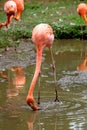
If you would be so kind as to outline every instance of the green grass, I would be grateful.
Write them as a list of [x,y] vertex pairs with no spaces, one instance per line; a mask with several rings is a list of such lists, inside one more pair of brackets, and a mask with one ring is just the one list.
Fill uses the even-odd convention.
[[[6,27],[0,29],[0,47],[4,47],[8,45],[8,46],[12,46],[15,44],[19,44],[21,38],[31,38],[32,30],[34,26],[40,23],[46,23],[50,24],[53,28],[56,40],[57,39],[62,39],[78,38],[82,37],[82,33],[84,36],[85,39],[87,37],[87,33],[84,24],[85,26],[84,20],[81,18],[79,16],[76,11],[77,6],[81,1],[79,0],[65,0],[47,1],[37,1],[33,0],[30,2],[25,2],[25,9],[22,15],[21,21],[17,21],[13,20],[8,29],[7,31]],[[0,12],[0,22],[4,22],[6,21],[6,17],[5,14],[2,9]],[[82,32],[80,26],[81,24],[84,28],[84,31]],[[81,2],[86,2],[86,0]]]

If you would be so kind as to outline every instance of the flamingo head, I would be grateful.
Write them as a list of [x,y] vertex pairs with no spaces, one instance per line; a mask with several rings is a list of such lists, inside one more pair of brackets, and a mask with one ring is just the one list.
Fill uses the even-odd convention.
[[4,11],[5,11],[7,15],[15,15],[17,11],[17,7],[15,2],[13,1],[7,1],[4,6]]
[[32,96],[27,96],[26,103],[27,101],[27,103],[34,111],[39,110],[38,106],[36,106],[34,99]]

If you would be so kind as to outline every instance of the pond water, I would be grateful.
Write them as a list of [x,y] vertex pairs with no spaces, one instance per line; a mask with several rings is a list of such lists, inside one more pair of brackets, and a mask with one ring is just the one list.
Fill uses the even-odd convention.
[[[56,39],[53,46],[54,57],[56,66],[57,74],[57,86],[59,97],[60,102],[54,102],[55,96],[54,88],[55,86],[53,78],[53,74],[51,68],[51,63],[49,50],[47,49],[44,50],[43,57],[42,69],[41,78],[41,103],[40,105],[42,109],[38,111],[32,111],[26,103],[26,98],[31,81],[34,73],[35,65],[35,50],[33,44],[29,41],[28,43],[28,41],[24,43],[23,40],[17,51],[17,52],[9,50],[0,55],[0,130],[55,130],[86,130],[87,128],[87,74],[86,59],[87,51],[86,46],[87,48],[87,41],[79,40],[60,40],[56,41]],[[37,101],[38,85],[38,83],[35,88],[34,95],[36,101]]]

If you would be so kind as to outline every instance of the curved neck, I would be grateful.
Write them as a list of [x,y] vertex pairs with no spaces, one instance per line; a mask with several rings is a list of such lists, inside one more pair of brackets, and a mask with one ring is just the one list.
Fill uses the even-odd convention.
[[85,14],[81,16],[83,17],[83,18],[86,23],[87,23],[87,18]]
[[36,61],[36,66],[34,75],[32,80],[28,94],[29,96],[33,96],[33,93],[36,82],[40,73],[42,60],[42,50],[44,49],[40,48],[41,49],[37,48]]
[[82,63],[83,66],[86,66],[87,60],[87,59],[84,59],[84,61]]
[[7,14],[7,21],[3,23],[0,24],[0,27],[7,26],[8,26],[8,23],[9,25],[12,20],[13,16],[14,15],[10,15],[8,16]]

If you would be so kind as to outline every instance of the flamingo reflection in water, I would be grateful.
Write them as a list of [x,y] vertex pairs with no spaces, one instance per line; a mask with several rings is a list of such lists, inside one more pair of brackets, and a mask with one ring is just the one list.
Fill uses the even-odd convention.
[[0,27],[7,26],[9,25],[7,24],[10,24],[13,18],[18,21],[19,20],[20,20],[22,12],[23,12],[24,8],[24,0],[7,0],[9,1],[5,2],[4,7],[4,12],[5,12],[7,17],[7,21],[3,23],[0,23]]
[[19,93],[19,88],[25,87],[24,86],[26,82],[26,76],[25,76],[23,68],[20,66],[16,66],[18,67],[11,67],[11,69],[6,71],[8,71],[8,74],[6,74],[2,71],[0,71],[0,73],[3,78],[8,80],[8,84],[9,86],[7,90],[7,97],[11,98],[12,97],[17,96]]
[[[7,92],[9,97],[13,96],[12,95],[12,90],[13,92],[13,94],[17,94],[18,96],[19,92],[19,89],[23,87],[24,87],[25,83],[26,83],[26,79],[23,68],[20,66],[16,66],[18,67],[11,67],[11,71],[13,72],[13,78],[11,79],[9,79],[9,86],[10,86]],[[9,75],[9,77],[10,77],[10,76]],[[14,93],[15,92],[17,93]]]
[[16,87],[16,88],[23,87],[24,86],[26,82],[26,78],[22,67],[18,66],[17,67],[13,67],[12,66],[11,71],[14,72],[14,76],[12,80],[13,80],[13,85],[17,86]]
[[35,110],[33,113],[33,111],[29,113],[29,117],[27,121],[28,128],[29,130],[33,130],[34,126],[34,124],[37,114],[37,112]]
[[0,69],[0,74],[2,78],[7,79],[8,79],[8,75],[6,74],[1,70]]

